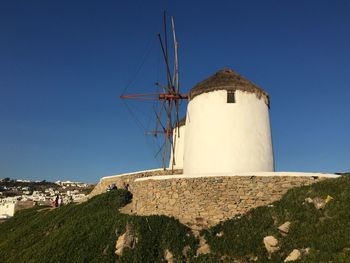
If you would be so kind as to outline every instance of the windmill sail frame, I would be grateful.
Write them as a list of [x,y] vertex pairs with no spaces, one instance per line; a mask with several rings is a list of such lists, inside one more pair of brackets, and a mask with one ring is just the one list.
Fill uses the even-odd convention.
[[[167,160],[168,156],[172,156],[172,160],[170,160],[171,166],[171,170],[173,173],[175,162],[176,164],[175,155],[176,139],[179,135],[179,107],[180,101],[188,99],[188,94],[180,94],[179,83],[179,74],[178,51],[178,44],[176,36],[174,18],[171,16],[171,28],[172,32],[174,49],[173,74],[171,74],[168,53],[167,22],[166,12],[164,12],[164,40],[159,32],[158,37],[165,65],[167,84],[166,86],[161,86],[158,82],[156,85],[164,89],[164,92],[154,93],[131,94],[119,96],[122,99],[131,99],[151,101],[152,100],[158,100],[162,102],[159,112],[154,109],[154,111],[156,118],[156,129],[145,133],[157,136],[159,133],[164,135],[162,162],[163,169],[166,170],[167,166]],[[161,116],[164,110],[167,124],[163,125],[161,121]],[[161,149],[157,152],[157,156],[160,153]],[[159,126],[161,126],[162,130],[159,130]],[[173,123],[173,117],[174,116],[175,120]],[[172,154],[169,154],[171,150]]]

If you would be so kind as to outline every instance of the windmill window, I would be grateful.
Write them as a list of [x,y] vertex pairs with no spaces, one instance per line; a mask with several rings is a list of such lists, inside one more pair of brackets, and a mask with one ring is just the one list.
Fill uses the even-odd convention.
[[235,92],[233,91],[227,91],[227,103],[235,103]]

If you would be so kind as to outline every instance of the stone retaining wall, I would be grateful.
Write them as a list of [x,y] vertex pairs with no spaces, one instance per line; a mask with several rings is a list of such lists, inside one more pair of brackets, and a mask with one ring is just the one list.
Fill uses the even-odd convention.
[[222,221],[247,212],[251,208],[269,204],[277,200],[291,188],[304,185],[308,185],[326,179],[317,177],[307,176],[302,177],[290,176],[220,176],[216,177],[180,178],[170,178],[159,180],[150,179],[142,180],[137,180],[132,184],[133,202],[120,211],[140,215],[152,215],[156,214],[161,215],[173,216],[177,218],[183,223],[192,227],[205,228],[216,224]]
[[[132,193],[133,191],[133,187],[135,179],[140,178],[153,176],[168,175],[169,175],[170,171],[161,169],[157,169],[153,170],[141,171],[137,172],[124,174],[112,176],[104,177],[101,178],[100,181],[95,187],[89,195],[89,199],[90,198],[96,195],[106,192],[107,187],[112,184],[114,184],[119,188],[123,188],[124,183],[129,184],[129,189]],[[182,169],[178,169],[173,171],[174,175],[178,174],[182,174]]]

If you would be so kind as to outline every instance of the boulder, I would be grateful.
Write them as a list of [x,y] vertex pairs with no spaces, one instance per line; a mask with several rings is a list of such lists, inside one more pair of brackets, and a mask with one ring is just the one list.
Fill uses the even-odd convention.
[[183,257],[186,258],[188,257],[188,253],[191,249],[192,248],[188,245],[187,245],[183,248],[182,253]]
[[174,262],[173,255],[167,248],[164,252],[164,257],[166,261],[166,262],[171,263],[173,263]]
[[126,232],[120,236],[118,238],[116,244],[116,249],[115,254],[118,256],[122,256],[124,248],[128,247],[133,249],[135,246],[137,242],[137,237],[131,234],[130,228],[128,224],[126,226]]
[[289,232],[290,227],[291,223],[288,221],[284,223],[278,227],[278,229],[283,236],[284,234],[284,236],[288,234]]
[[308,247],[306,248],[304,248],[300,250],[303,256],[304,255],[308,255],[310,252],[310,248]]
[[206,242],[205,238],[202,236],[200,236],[199,239],[200,243],[199,241],[199,247],[196,252],[196,254],[197,256],[201,254],[209,254],[210,252],[210,248],[208,244]]
[[223,231],[220,232],[215,235],[218,237],[222,237],[224,235]]
[[263,240],[265,247],[269,255],[269,256],[273,253],[279,250],[280,249],[278,245],[278,240],[273,236],[265,236]]
[[106,256],[107,254],[108,256],[109,245],[107,245],[104,249],[102,253],[102,255]]
[[126,242],[125,239],[126,241],[126,233],[122,234],[124,235],[119,236],[119,237],[116,243],[116,249],[115,254],[119,256],[122,256],[123,252]]
[[249,262],[254,262],[258,261],[258,256],[250,255],[248,257]]
[[301,253],[298,249],[294,249],[287,257],[284,261],[285,262],[296,261],[296,260],[300,259],[302,254]]
[[316,209],[320,210],[324,208],[326,204],[325,200],[321,198],[317,197],[316,196],[313,200],[313,203]]
[[313,203],[313,199],[309,197],[307,197],[307,199],[306,197],[304,201],[307,203]]

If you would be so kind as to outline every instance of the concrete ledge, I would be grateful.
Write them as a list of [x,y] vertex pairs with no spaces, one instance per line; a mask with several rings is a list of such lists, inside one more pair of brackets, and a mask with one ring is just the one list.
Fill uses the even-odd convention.
[[155,169],[143,170],[139,171],[126,173],[114,175],[102,177],[100,180],[100,182],[107,179],[114,178],[118,176],[118,177],[127,176],[138,174],[149,172],[163,171],[163,169],[161,168],[157,168]]
[[[124,184],[128,184],[129,186],[129,190],[132,190],[133,186],[134,183],[137,178],[154,177],[158,176],[167,175],[171,172],[167,170],[163,170],[162,168],[157,168],[159,169],[153,169],[133,172],[115,175],[102,177],[91,193],[89,194],[89,198],[90,198],[96,195],[106,192],[107,187],[112,184],[114,184],[119,188],[124,188]],[[179,169],[174,169],[174,174],[169,176],[175,176],[175,174],[181,174],[183,170]]]
[[222,177],[249,177],[253,176],[264,177],[270,177],[274,176],[283,177],[308,177],[331,178],[336,178],[340,177],[340,175],[332,174],[318,173],[292,172],[251,172],[247,173],[227,174],[208,174],[188,175],[184,174],[174,175],[170,175],[152,176],[143,178],[139,178],[134,181],[136,182],[140,181],[153,180],[158,180],[177,179],[199,178]]

